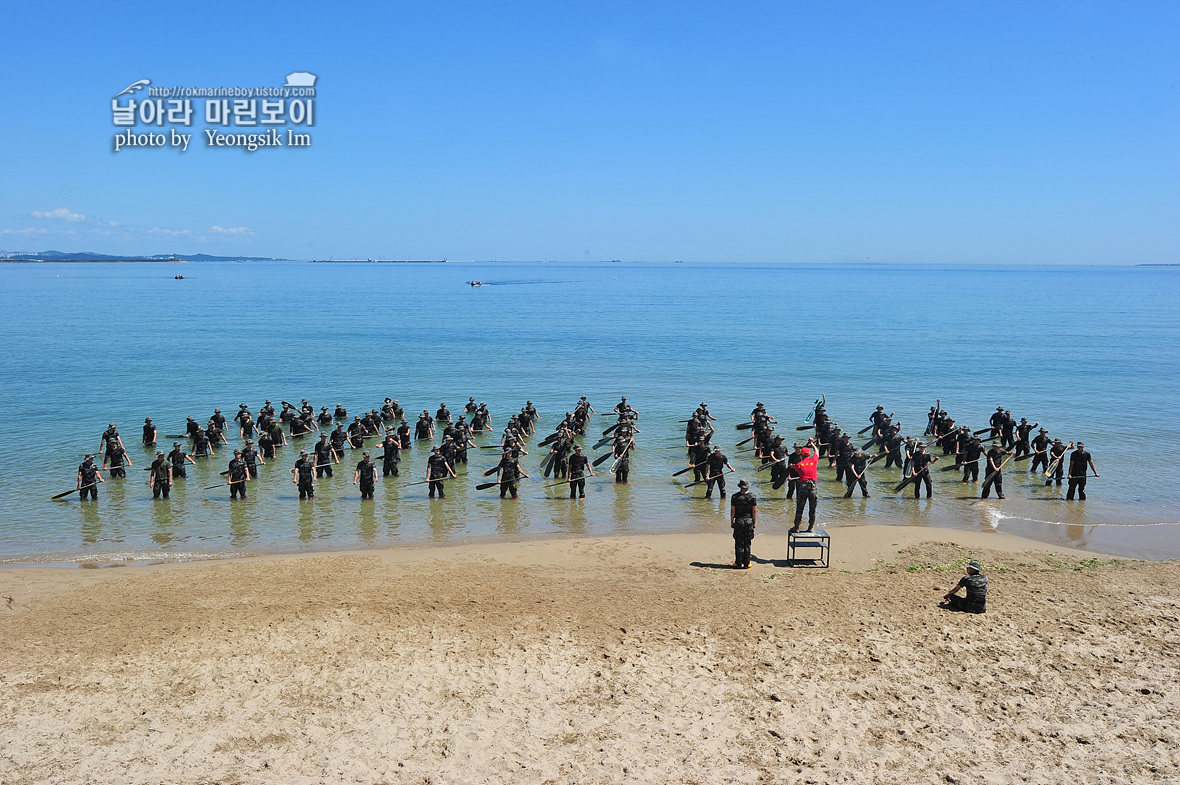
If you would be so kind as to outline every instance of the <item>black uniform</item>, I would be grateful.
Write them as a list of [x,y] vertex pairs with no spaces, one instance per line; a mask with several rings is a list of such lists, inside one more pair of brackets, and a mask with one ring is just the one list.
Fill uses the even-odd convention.
[[301,456],[295,463],[295,471],[297,478],[299,494],[300,500],[314,498],[314,477],[315,471],[314,460],[305,456]]
[[688,457],[691,464],[693,466],[694,482],[698,482],[705,479],[708,475],[706,464],[710,451],[707,445],[703,444],[693,444],[689,449]]
[[125,478],[124,462],[126,455],[126,451],[115,442],[113,448],[108,446],[108,450],[106,458],[110,465],[110,475],[113,477]]
[[268,430],[262,430],[259,436],[258,444],[264,458],[274,458],[276,454],[275,449],[275,443],[272,436]]
[[434,498],[437,490],[440,498],[445,498],[445,492],[443,480],[448,476],[449,472],[445,458],[440,454],[431,454],[427,461],[428,466],[429,492],[429,497]]
[[895,429],[885,439],[885,447],[887,451],[886,462],[884,468],[888,469],[892,466],[903,468],[903,448],[905,441]]
[[585,475],[589,462],[589,458],[585,455],[576,451],[569,459],[568,465],[570,493],[570,498],[585,498]]
[[257,466],[257,462],[259,455],[258,451],[251,445],[246,445],[242,450],[242,458],[246,463],[249,474],[252,478],[257,478],[259,474]]
[[150,423],[146,423],[143,427],[142,444],[145,446],[153,446],[156,442],[156,427]]
[[332,445],[332,449],[336,452],[337,456],[341,458],[343,457],[347,435],[343,425],[338,425],[337,428],[330,433],[330,441]]
[[317,478],[324,477],[333,477],[333,449],[331,443],[326,439],[322,439],[313,446],[316,468],[316,474]]
[[246,487],[246,482],[249,476],[249,469],[248,465],[244,459],[240,457],[236,457],[228,464],[228,477],[231,499],[239,497],[243,499],[247,498]]
[[707,474],[705,498],[711,498],[715,483],[719,490],[721,498],[726,498],[726,487],[724,475],[728,457],[718,451],[714,451],[707,459],[706,464]]
[[78,470],[81,477],[81,482],[80,499],[85,500],[88,496],[93,500],[97,500],[97,475],[99,470],[97,465],[93,461],[81,463]]
[[855,448],[852,444],[850,435],[844,434],[838,442],[832,446],[835,456],[836,472],[835,480],[838,482],[844,479]]
[[111,454],[112,448],[118,446],[120,439],[116,428],[108,428],[103,434],[102,439],[104,446],[104,453],[109,456]]
[[984,453],[983,449],[978,440],[973,439],[960,451],[960,457],[962,461],[963,475],[962,483],[965,484],[969,482],[978,482],[980,462]]
[[735,566],[739,568],[745,568],[749,566],[751,555],[751,546],[755,531],[754,510],[757,505],[756,497],[752,494],[745,490],[740,490],[730,498],[733,509],[732,529],[735,545]]
[[986,478],[982,490],[981,498],[988,498],[990,490],[994,485],[998,499],[1004,499],[1002,484],[1002,471],[992,466],[999,467],[1004,463],[1006,453],[1004,449],[995,444],[986,454],[988,461]]
[[1080,500],[1086,500],[1085,490],[1091,454],[1080,448],[1070,454],[1069,461],[1068,487],[1066,496],[1066,500],[1073,500],[1076,489]]
[[1056,464],[1051,475],[1048,476],[1044,485],[1048,486],[1055,481],[1057,486],[1061,486],[1064,474],[1065,454],[1068,448],[1065,445],[1055,441],[1049,448],[1049,458],[1050,464]]
[[616,457],[614,464],[614,470],[616,484],[627,484],[629,477],[629,455],[630,439],[626,441],[616,441],[613,452]]
[[357,464],[358,480],[362,500],[369,499],[373,499],[376,479],[376,466],[373,461],[366,457]]
[[398,476],[399,472],[400,454],[400,446],[397,440],[393,436],[388,436],[382,444],[384,452],[382,470],[384,476]]
[[420,415],[415,427],[415,438],[421,440],[432,439],[431,429],[432,419],[426,414]]
[[402,448],[407,449],[411,448],[411,428],[403,419],[402,423],[397,430],[398,439],[401,444]]
[[176,447],[167,455],[172,465],[172,475],[174,480],[179,479],[186,478],[186,452],[180,447]]
[[799,450],[793,450],[791,454],[787,457],[787,485],[788,489],[785,498],[790,500],[794,495],[798,488],[798,476],[793,467],[804,458]]
[[520,475],[519,465],[517,459],[510,453],[502,457],[499,466],[500,498],[505,498],[506,494],[510,493],[513,499],[517,499],[517,481]]
[[859,484],[862,493],[862,497],[868,497],[866,473],[868,462],[866,457],[862,454],[854,454],[850,459],[845,475],[847,487],[847,491],[844,498],[851,498],[855,487]]
[[205,432],[198,430],[192,440],[192,454],[198,458],[201,458],[209,455],[209,437],[205,436]]
[[1032,441],[1033,456],[1030,463],[1030,467],[1029,471],[1035,473],[1039,467],[1047,469],[1049,461],[1048,456],[1048,450],[1053,441],[1044,433],[1040,433]]
[[934,457],[922,450],[915,453],[912,459],[913,481],[915,499],[920,498],[920,494],[923,484],[926,490],[926,498],[930,498],[932,494],[932,484],[928,467],[934,462]]

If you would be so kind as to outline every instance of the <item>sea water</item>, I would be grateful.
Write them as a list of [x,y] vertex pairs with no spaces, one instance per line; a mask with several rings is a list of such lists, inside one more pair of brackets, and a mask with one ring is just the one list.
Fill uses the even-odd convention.
[[[737,471],[727,480],[762,479],[751,456],[734,445],[750,433],[733,429],[762,400],[789,444],[821,393],[833,418],[855,434],[878,404],[895,413],[906,434],[922,434],[936,398],[960,424],[983,428],[998,405],[1049,428],[1051,436],[1085,442],[1102,477],[1090,480],[1086,502],[1069,502],[1018,463],[1005,468],[1005,501],[978,501],[979,486],[961,486],[957,473],[935,471],[932,500],[891,493],[900,475],[876,465],[868,471],[871,498],[846,500],[830,469],[821,469],[819,519],[824,525],[903,524],[1008,532],[1103,552],[1146,557],[1180,557],[1180,471],[1180,267],[852,266],[666,263],[474,263],[414,264],[273,262],[267,263],[0,264],[0,437],[2,444],[0,563],[96,564],[450,543],[474,539],[651,532],[729,531],[726,504],[672,478],[685,464],[682,423],[702,401],[717,418],[717,437]],[[567,485],[548,489],[537,464],[545,451],[530,439],[518,501],[501,501],[495,490],[474,490],[499,453],[475,449],[442,501],[430,501],[422,484],[428,447],[419,442],[403,455],[401,477],[382,480],[371,503],[351,483],[356,455],[318,484],[315,502],[299,502],[290,473],[301,446],[309,450],[316,437],[293,440],[250,486],[250,500],[231,502],[221,476],[230,455],[201,460],[165,501],[153,501],[145,471],[155,453],[139,446],[143,417],[152,416],[166,449],[191,415],[203,425],[217,406],[231,420],[243,401],[256,415],[265,398],[364,411],[396,397],[410,418],[445,401],[456,417],[470,396],[489,405],[497,432],[478,439],[493,445],[508,418],[531,399],[541,413],[538,436],[549,433],[582,394],[598,409],[589,431],[596,436],[613,421],[606,415],[623,394],[641,415],[629,486],[616,486],[601,465],[584,502],[570,503]],[[77,466],[113,420],[135,464],[125,480],[107,478],[96,503],[48,498],[75,485]],[[762,531],[782,531],[794,509],[783,494],[755,481]]]

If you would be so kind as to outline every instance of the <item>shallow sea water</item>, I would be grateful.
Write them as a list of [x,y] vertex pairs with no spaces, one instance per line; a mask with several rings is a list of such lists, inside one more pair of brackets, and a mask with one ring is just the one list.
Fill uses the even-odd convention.
[[[733,445],[749,434],[733,430],[761,399],[790,441],[815,399],[825,392],[833,419],[857,432],[878,403],[895,412],[906,433],[920,434],[936,397],[958,422],[981,428],[998,405],[1046,426],[1054,437],[1085,440],[1102,476],[1091,481],[1086,503],[1070,503],[1023,470],[1006,472],[1006,502],[981,502],[950,473],[936,473],[933,500],[891,494],[898,472],[870,469],[870,499],[842,500],[843,487],[826,478],[820,485],[820,522],[832,524],[908,524],[1011,532],[1050,542],[1131,556],[1180,558],[1180,507],[1174,491],[1180,457],[1180,268],[491,263],[401,264],[250,263],[1,265],[0,436],[8,449],[1,484],[0,564],[93,564],[444,543],[484,538],[728,530],[726,508],[670,477],[685,465],[681,421],[706,400],[738,477],[756,478],[753,460]],[[388,394],[412,414],[445,401],[456,414],[470,395],[489,404],[497,431],[530,398],[543,414],[538,433],[547,434],[583,393],[604,413],[624,394],[641,415],[629,486],[593,478],[580,505],[538,479],[524,481],[516,503],[475,488],[496,451],[476,451],[443,502],[428,500],[422,478],[428,449],[418,444],[404,457],[402,478],[379,483],[375,501],[362,503],[351,481],[354,459],[320,486],[315,503],[300,503],[289,478],[299,444],[283,449],[244,502],[230,503],[225,487],[211,490],[228,459],[224,453],[191,468],[168,502],[153,502],[144,471],[152,456],[138,445],[143,417],[152,416],[163,434],[181,433],[187,414],[203,423],[217,406],[230,418],[243,401],[256,413],[265,398],[346,407],[352,412],[377,407]],[[73,486],[77,465],[113,420],[136,464],[126,481],[107,481],[96,504],[48,498]],[[782,527],[794,508],[777,492],[755,485],[764,526]],[[523,467],[537,479],[540,451],[532,450]],[[593,419],[595,434],[611,421]]]

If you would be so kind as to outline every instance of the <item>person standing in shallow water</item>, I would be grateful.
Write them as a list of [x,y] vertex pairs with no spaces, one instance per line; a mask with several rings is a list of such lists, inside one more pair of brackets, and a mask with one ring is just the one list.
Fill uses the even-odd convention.
[[749,482],[743,478],[738,484],[739,491],[731,496],[731,524],[735,546],[735,561],[733,566],[738,569],[750,569],[751,547],[755,532],[757,513],[757,498],[749,492]]

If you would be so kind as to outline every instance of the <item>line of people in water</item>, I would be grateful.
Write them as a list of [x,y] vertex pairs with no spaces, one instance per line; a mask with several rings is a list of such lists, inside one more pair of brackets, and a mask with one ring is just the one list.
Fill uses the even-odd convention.
[[[826,414],[826,399],[820,397],[801,430],[815,430],[805,445],[795,442],[789,450],[761,401],[738,428],[752,434],[738,445],[740,453],[751,453],[760,462],[757,471],[769,470],[769,484],[775,490],[786,487],[786,499],[797,499],[794,528],[799,529],[804,511],[814,527],[819,462],[824,459],[847,488],[845,499],[858,490],[868,498],[867,469],[879,461],[903,473],[895,493],[913,485],[915,498],[932,495],[931,470],[944,457],[954,461],[941,471],[961,471],[963,484],[978,483],[981,463],[985,471],[981,497],[988,498],[992,490],[1003,500],[1003,469],[1011,461],[1030,460],[1029,471],[1045,470],[1046,485],[1068,481],[1067,499],[1084,499],[1089,470],[1098,471],[1083,444],[1050,439],[1047,430],[999,407],[986,428],[975,431],[954,421],[938,402],[930,411],[923,437],[902,437],[900,424],[879,405],[857,436],[870,435],[861,447]],[[456,419],[443,402],[433,416],[424,409],[412,428],[398,400],[386,398],[382,407],[351,417],[343,406],[314,408],[305,398],[298,407],[283,400],[278,411],[268,398],[255,418],[243,402],[233,419],[243,446],[234,450],[224,475],[231,498],[246,498],[248,484],[289,440],[318,432],[320,437],[311,450],[301,450],[290,475],[302,499],[314,499],[316,479],[333,476],[333,468],[344,461],[346,449],[360,453],[352,478],[363,499],[372,499],[378,477],[399,477],[403,452],[419,441],[432,442],[423,479],[412,484],[427,484],[429,498],[445,498],[445,481],[456,478],[455,467],[467,463],[469,449],[500,449],[499,463],[483,473],[496,478],[476,488],[499,487],[502,498],[518,499],[518,481],[530,478],[521,465],[526,440],[535,433],[539,415],[531,400],[508,420],[497,445],[476,446],[475,436],[494,430],[488,407],[471,397]],[[555,480],[552,486],[569,485],[570,499],[584,499],[586,476],[597,476],[593,468],[608,460],[616,483],[627,484],[640,414],[623,398],[612,410],[616,420],[592,447],[610,449],[592,461],[576,440],[584,437],[594,409],[584,395],[547,438],[540,441],[542,475]],[[187,466],[228,446],[230,422],[217,408],[204,427],[188,416],[185,433],[164,438],[192,440],[191,452],[175,440],[169,453],[158,449],[147,480],[156,498],[167,498],[174,481],[185,477]],[[705,498],[726,497],[726,475],[736,471],[720,445],[713,444],[716,420],[703,402],[686,422],[685,441],[689,466],[673,476],[693,471],[693,480],[684,487],[705,486]],[[76,488],[83,498],[94,498],[104,470],[114,477],[124,477],[132,462],[113,422],[100,438],[101,467],[89,453],[78,470]],[[157,445],[158,431],[149,416],[143,425],[142,444],[149,448]],[[369,439],[379,454],[365,448]],[[442,444],[433,444],[441,428]]]

